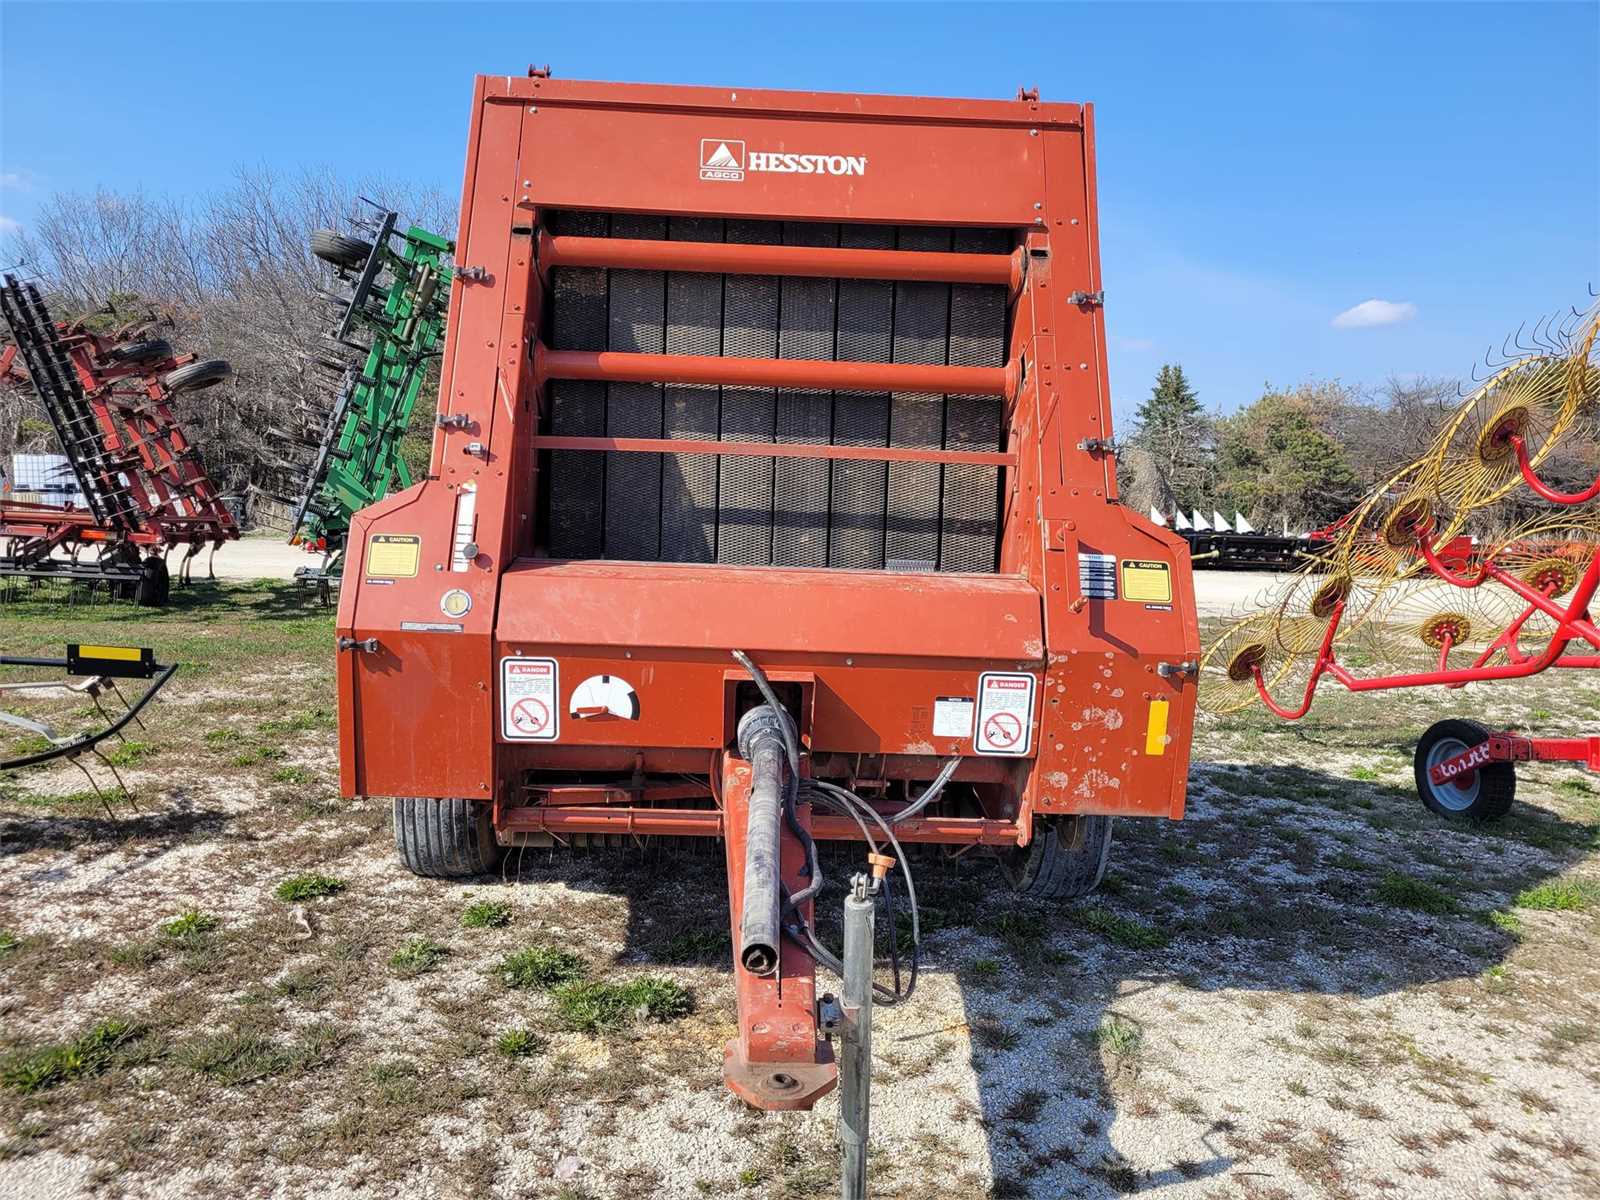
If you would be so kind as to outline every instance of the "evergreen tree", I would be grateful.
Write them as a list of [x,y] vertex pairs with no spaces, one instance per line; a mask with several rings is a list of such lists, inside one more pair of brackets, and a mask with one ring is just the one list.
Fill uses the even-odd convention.
[[1161,494],[1171,494],[1184,510],[1210,506],[1213,423],[1203,409],[1180,364],[1162,365],[1150,397],[1137,409],[1132,444],[1147,454],[1144,461],[1160,478],[1148,482],[1146,490]]

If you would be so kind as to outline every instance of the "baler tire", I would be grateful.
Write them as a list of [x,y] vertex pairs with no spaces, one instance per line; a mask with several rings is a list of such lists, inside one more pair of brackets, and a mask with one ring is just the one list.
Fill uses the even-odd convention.
[[373,249],[373,244],[362,239],[352,238],[330,230],[320,229],[312,232],[310,236],[310,248],[315,256],[335,266],[349,268],[359,268],[365,264]]
[[172,345],[164,339],[148,339],[123,344],[112,348],[107,355],[113,361],[119,363],[133,363],[156,359],[164,359],[172,357]]
[[1516,780],[1514,765],[1509,762],[1492,762],[1477,768],[1471,788],[1459,788],[1454,782],[1436,787],[1430,777],[1430,767],[1488,740],[1491,731],[1476,722],[1458,719],[1446,719],[1433,724],[1418,741],[1414,756],[1414,778],[1419,797],[1426,808],[1435,815],[1450,820],[1464,820],[1477,824],[1495,821],[1506,815],[1514,803]]
[[226,360],[215,359],[195,362],[179,367],[162,377],[162,383],[171,393],[198,390],[218,384],[232,376],[232,368]]
[[1014,851],[1010,861],[1001,860],[1015,893],[1030,899],[1058,901],[1079,899],[1090,894],[1101,883],[1109,860],[1112,838],[1112,818],[1108,816],[1087,816],[1078,818],[1084,826],[1081,846],[1073,848],[1062,835],[1065,829],[1051,820],[1036,821],[1033,838],[1025,849]]
[[397,852],[408,869],[419,876],[435,878],[463,877],[488,873],[498,865],[502,852],[493,830],[491,809],[488,803],[458,798],[398,797],[393,800],[394,835]]

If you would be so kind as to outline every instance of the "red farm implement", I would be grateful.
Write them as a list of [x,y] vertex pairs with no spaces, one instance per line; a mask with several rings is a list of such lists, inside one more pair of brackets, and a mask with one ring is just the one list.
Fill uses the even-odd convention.
[[164,604],[170,579],[165,557],[172,548],[186,549],[177,573],[186,582],[199,551],[239,537],[238,525],[206,471],[198,451],[174,415],[172,405],[176,394],[215,385],[230,376],[227,363],[174,352],[165,340],[148,336],[101,336],[82,326],[53,321],[34,285],[7,275],[0,293],[0,309],[15,341],[0,357],[0,373],[30,384],[39,398],[87,507],[20,502],[0,496],[0,575],[37,580],[60,579],[106,585],[145,604]]
[[[1104,871],[1113,816],[1179,818],[1183,810],[1199,645],[1185,545],[1117,502],[1097,239],[1092,108],[1072,103],[940,100],[559,81],[539,73],[478,78],[430,476],[354,516],[338,618],[342,786],[347,794],[393,796],[401,855],[421,874],[462,874],[491,867],[504,847],[659,837],[722,838],[726,849],[739,1016],[723,1069],[728,1087],[759,1108],[808,1108],[841,1077],[827,1038],[843,1036],[846,1123],[860,1107],[866,998],[860,918],[888,888],[915,901],[901,848],[927,842],[998,858],[1017,890],[1044,899],[1083,894]],[[841,1004],[816,995],[816,964],[839,965],[813,931],[821,839],[860,845],[863,870],[846,911],[856,971]]]
[[[1600,398],[1600,371],[1593,359],[1600,312],[1592,311],[1543,331],[1545,346],[1504,366],[1462,404],[1423,458],[1403,469],[1339,525],[1315,568],[1293,578],[1272,607],[1236,623],[1208,650],[1203,666],[1205,705],[1224,713],[1258,701],[1278,717],[1296,721],[1311,711],[1319,686],[1328,679],[1356,693],[1431,686],[1453,689],[1525,678],[1545,672],[1600,669],[1600,634],[1591,612],[1600,579],[1600,521],[1593,506],[1600,484],[1564,489],[1545,482],[1539,470],[1559,446],[1592,448]],[[1415,749],[1415,777],[1421,799],[1436,814],[1480,820],[1502,816],[1513,803],[1516,761],[1572,762],[1600,771],[1600,737],[1532,738],[1451,718],[1430,727]],[[1467,538],[1462,531],[1524,489],[1551,506],[1495,537]],[[1354,669],[1340,661],[1347,647],[1380,670]],[[1413,662],[1419,640],[1431,660],[1423,667]]]

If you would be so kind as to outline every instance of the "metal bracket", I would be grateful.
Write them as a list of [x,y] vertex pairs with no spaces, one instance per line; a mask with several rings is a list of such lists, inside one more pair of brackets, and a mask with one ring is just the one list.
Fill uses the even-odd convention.
[[455,268],[453,274],[455,279],[469,283],[486,283],[490,278],[490,274],[486,268],[479,266],[464,266]]
[[1118,452],[1118,448],[1114,440],[1109,438],[1092,437],[1081,440],[1076,447],[1080,450],[1095,453],[1114,454]]
[[466,414],[439,414],[436,418],[436,427],[445,430],[457,429],[464,430],[470,426],[471,422],[470,417]]
[[1103,307],[1105,302],[1105,294],[1103,290],[1093,292],[1075,291],[1069,294],[1068,303],[1081,306]]
[[1158,676],[1164,678],[1190,676],[1198,678],[1200,663],[1194,659],[1175,663],[1169,662],[1162,662],[1158,664],[1156,669]]
[[350,637],[342,636],[337,639],[337,650],[342,651],[357,650],[368,653],[376,653],[379,648],[379,642],[376,636],[358,640]]

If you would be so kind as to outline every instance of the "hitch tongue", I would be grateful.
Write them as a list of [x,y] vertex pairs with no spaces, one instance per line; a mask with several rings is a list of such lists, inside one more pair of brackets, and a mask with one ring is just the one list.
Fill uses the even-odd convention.
[[749,710],[739,722],[738,739],[741,754],[751,765],[752,777],[748,806],[743,901],[739,929],[739,958],[746,971],[762,977],[776,973],[780,960],[780,873],[779,852],[786,774],[786,748],[783,723],[787,717],[766,704]]

